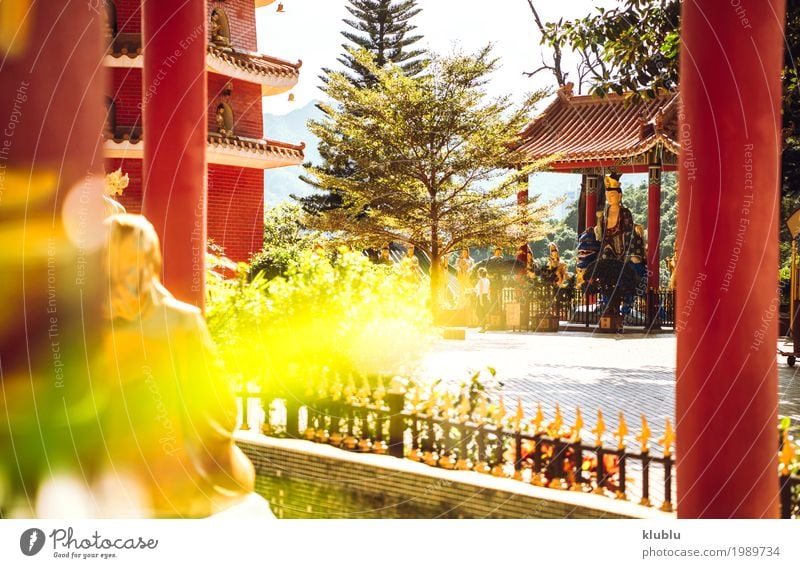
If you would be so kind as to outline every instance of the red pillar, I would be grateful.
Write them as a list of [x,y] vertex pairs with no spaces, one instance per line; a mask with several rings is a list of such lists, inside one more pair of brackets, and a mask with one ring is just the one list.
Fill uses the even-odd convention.
[[647,248],[648,288],[658,289],[660,285],[660,254],[659,250],[660,238],[661,179],[661,164],[654,164],[649,166],[648,203]]
[[[102,142],[104,75],[100,15],[84,2],[34,2],[17,11],[10,1],[0,11],[0,143],[0,297],[0,463],[7,464],[4,505],[35,499],[38,483],[55,470],[83,480],[103,454],[97,417],[91,409],[102,411],[103,380],[93,366],[101,340],[103,288],[101,253],[104,235],[103,222]],[[87,412],[87,400],[101,401]]]
[[681,518],[771,518],[778,515],[776,346],[778,307],[776,292],[778,206],[779,200],[780,106],[785,0],[742,0],[738,10],[714,0],[686,0],[682,4],[681,65],[680,71],[682,99],[678,237],[679,247],[676,324],[677,334],[677,394],[676,398],[678,513]]
[[597,207],[598,177],[595,175],[591,175],[587,176],[586,194],[585,221],[585,228],[594,227],[597,223],[596,217]]
[[143,3],[143,22],[144,66],[143,76],[144,194],[142,211],[154,225],[162,243],[164,284],[177,298],[200,307],[204,307],[206,227],[206,162],[205,158],[207,129],[206,117],[207,87],[205,66],[206,48],[206,2],[202,0],[189,0],[177,3],[149,1]]

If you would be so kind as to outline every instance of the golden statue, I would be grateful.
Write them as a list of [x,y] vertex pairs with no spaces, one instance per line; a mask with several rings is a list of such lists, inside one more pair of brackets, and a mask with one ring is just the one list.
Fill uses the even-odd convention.
[[217,133],[221,136],[226,137],[230,137],[233,135],[232,131],[226,127],[225,107],[221,104],[217,108],[216,115]]
[[545,267],[545,273],[547,280],[548,280],[557,287],[562,287],[566,282],[568,276],[566,263],[561,260],[558,247],[556,243],[552,242],[548,244],[549,250],[549,255]]
[[468,291],[472,289],[471,282],[471,271],[475,263],[471,257],[468,248],[462,249],[459,257],[456,262],[457,279],[459,290],[459,306],[464,308],[467,304]]
[[123,214],[110,216],[106,221],[109,231],[106,258],[109,294],[106,315],[110,323],[104,347],[109,366],[107,377],[111,390],[110,403],[105,421],[105,438],[109,452],[108,472],[132,478],[150,502],[143,504],[145,515],[159,517],[204,517],[223,510],[243,500],[253,491],[255,470],[249,460],[234,444],[232,433],[236,423],[236,406],[232,389],[214,353],[214,347],[199,309],[176,300],[160,282],[161,260],[158,238],[152,225],[142,216]]
[[230,47],[230,39],[222,33],[222,25],[220,21],[220,16],[218,11],[214,10],[211,15],[210,26],[210,32],[211,42],[216,45],[222,47]]

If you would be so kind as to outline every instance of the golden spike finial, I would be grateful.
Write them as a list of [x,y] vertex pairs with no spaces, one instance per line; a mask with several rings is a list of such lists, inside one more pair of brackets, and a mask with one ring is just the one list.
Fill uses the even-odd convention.
[[498,406],[494,413],[494,422],[497,429],[502,429],[504,420],[507,413],[504,403],[503,397],[501,394],[498,404]]
[[645,415],[643,413],[641,416],[641,434],[634,439],[640,442],[641,446],[641,452],[644,453],[649,452],[649,441],[651,437],[651,432]]
[[575,424],[572,429],[572,438],[573,442],[581,442],[581,432],[584,426],[584,422],[583,420],[581,411],[579,405],[576,409],[576,415]]
[[544,420],[544,416],[542,410],[540,402],[537,402],[537,410],[534,417],[531,421],[531,423],[534,427],[534,434],[538,434],[542,433],[542,424]]
[[365,401],[369,399],[371,395],[371,389],[369,384],[368,377],[365,375],[363,378],[362,386],[358,391],[358,398]]
[[471,405],[468,394],[466,390],[462,390],[458,407],[458,413],[459,421],[463,423],[468,421],[470,417],[471,410]]
[[483,424],[488,416],[488,408],[487,401],[485,395],[481,394],[479,398],[476,410],[476,419],[478,423]]
[[435,412],[438,402],[438,394],[435,389],[436,388],[431,388],[427,401],[425,403],[425,410],[428,415],[433,416]]
[[337,401],[342,397],[343,392],[343,388],[340,377],[337,373],[336,379],[331,387],[330,391],[330,395],[332,400]]
[[554,419],[549,428],[551,437],[556,438],[560,438],[563,427],[563,417],[561,413],[560,406],[559,404],[556,404],[555,411],[555,415]]
[[354,380],[352,375],[353,374],[349,375],[347,384],[345,387],[343,392],[346,402],[351,402],[356,393],[356,389]]
[[597,423],[595,428],[591,432],[595,434],[596,438],[595,447],[602,447],[602,438],[606,430],[606,427],[601,409],[598,409],[597,418]]
[[413,389],[413,394],[411,400],[412,411],[416,413],[420,410],[421,406],[421,391],[419,386],[415,386]]
[[669,416],[666,421],[664,436],[658,439],[658,442],[663,445],[664,450],[663,451],[664,457],[668,457],[671,456],[672,450],[672,446],[675,441],[675,434]]
[[441,416],[445,419],[449,419],[453,406],[452,396],[451,396],[450,392],[445,392],[442,398],[442,401],[440,407],[440,412]]
[[794,461],[796,456],[796,448],[789,434],[788,429],[784,429],[783,434],[782,448],[779,455],[780,469],[780,475],[787,476],[791,475],[791,465]]
[[376,402],[380,404],[386,395],[386,390],[384,384],[383,376],[379,374],[377,387],[373,393],[373,397]]
[[524,418],[524,411],[521,399],[518,398],[517,410],[514,417],[513,426],[515,432],[521,432],[522,425]]
[[620,411],[619,416],[619,420],[618,429],[613,432],[614,437],[618,439],[618,449],[622,449],[626,446],[625,439],[629,431],[626,423],[624,417],[623,411]]

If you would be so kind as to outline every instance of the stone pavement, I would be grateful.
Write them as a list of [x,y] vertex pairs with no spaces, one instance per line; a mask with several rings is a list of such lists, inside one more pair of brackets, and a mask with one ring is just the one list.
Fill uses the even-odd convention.
[[[607,428],[606,441],[611,445],[611,432],[617,428],[619,411],[623,411],[629,428],[629,448],[638,452],[638,444],[632,438],[640,432],[641,414],[646,415],[654,440],[662,435],[666,418],[670,417],[674,426],[675,404],[675,364],[676,340],[673,334],[662,334],[646,337],[642,334],[606,335],[576,332],[563,332],[556,334],[519,333],[500,331],[481,334],[469,328],[465,341],[440,340],[422,362],[420,374],[427,379],[442,379],[444,384],[453,385],[468,381],[472,372],[492,366],[497,370],[497,380],[503,383],[500,389],[510,413],[515,410],[517,398],[522,399],[527,420],[533,416],[537,402],[541,402],[547,422],[552,420],[556,403],[560,404],[567,425],[574,422],[576,404],[580,407],[589,430],[595,426],[598,407],[602,410]],[[792,369],[787,366],[783,357],[779,357],[779,414],[792,416],[794,426],[800,425],[800,364]]]

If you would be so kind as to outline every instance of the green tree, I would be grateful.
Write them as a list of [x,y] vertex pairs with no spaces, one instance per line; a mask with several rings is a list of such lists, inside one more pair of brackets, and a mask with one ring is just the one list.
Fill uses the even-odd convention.
[[[399,2],[392,0],[349,0],[348,12],[354,17],[343,22],[355,31],[344,30],[341,34],[351,43],[342,45],[345,51],[338,61],[349,70],[345,74],[355,86],[367,87],[375,83],[375,76],[351,54],[350,49],[362,49],[371,53],[378,67],[383,67],[388,64],[398,65],[407,75],[415,75],[421,71],[423,51],[412,46],[423,37],[419,35],[411,35],[417,27],[409,21],[422,10],[417,7],[417,0],[404,0]],[[331,74],[331,70],[325,69],[326,80]]]
[[[543,92],[533,94],[517,108],[513,108],[507,97],[489,100],[483,87],[497,64],[488,46],[475,55],[433,56],[423,72],[414,78],[395,65],[380,68],[370,54],[363,51],[353,55],[377,80],[371,89],[355,87],[344,74],[333,74],[327,88],[334,104],[326,105],[326,118],[308,123],[312,133],[355,165],[359,174],[345,180],[330,173],[320,166],[306,169],[315,186],[341,191],[344,206],[312,216],[315,228],[335,234],[342,240],[360,246],[377,246],[388,241],[411,244],[431,258],[431,290],[438,291],[441,278],[441,258],[458,248],[472,244],[517,243],[539,229],[548,210],[533,203],[523,209],[517,206],[515,196],[518,185],[536,166],[521,167],[508,151]],[[509,168],[513,171],[498,182],[498,171]]]
[[[560,20],[542,25],[532,0],[526,0],[534,14],[536,24],[542,33],[542,44],[551,47],[559,65],[546,65],[539,69],[553,71],[559,84],[563,84],[565,74],[560,66],[561,54],[565,51],[571,51],[579,55],[578,74],[579,91],[585,80],[591,92],[602,96],[607,93],[627,93],[633,98],[654,96],[657,91],[676,88],[679,83],[680,0],[621,0],[615,9],[596,8],[591,14],[571,21]],[[783,74],[784,84],[782,114],[784,146],[781,159],[782,195],[795,205],[784,207],[784,213],[796,209],[800,188],[800,87],[800,78],[794,58],[800,48],[800,0],[788,0],[785,33],[785,60]],[[781,220],[780,227],[782,241],[791,239]],[[781,247],[781,262],[786,265],[788,247]]]
[[308,228],[305,224],[301,207],[297,203],[283,202],[265,211],[264,220],[264,245],[262,250],[254,256],[251,262],[250,274],[252,278],[259,273],[264,273],[264,277],[268,280],[286,274],[287,270],[292,262],[297,260],[302,252],[311,249],[316,241],[321,237],[318,232]]

